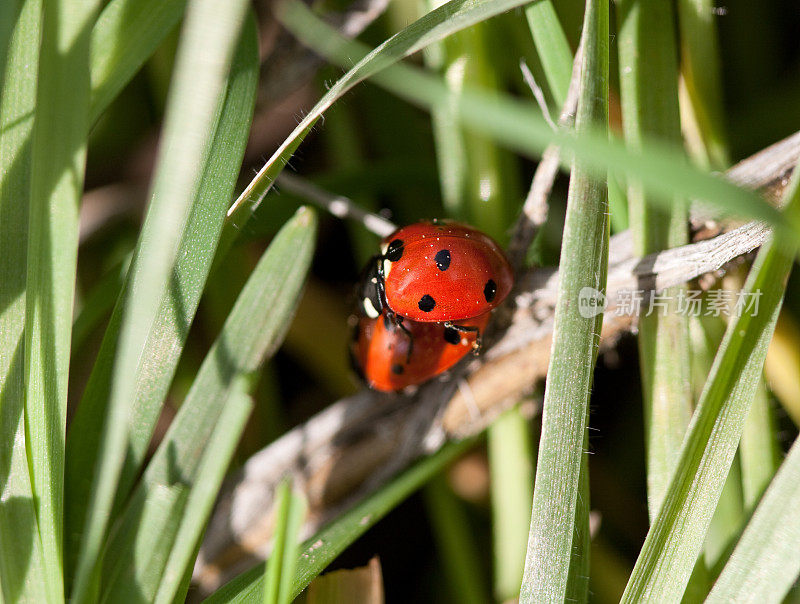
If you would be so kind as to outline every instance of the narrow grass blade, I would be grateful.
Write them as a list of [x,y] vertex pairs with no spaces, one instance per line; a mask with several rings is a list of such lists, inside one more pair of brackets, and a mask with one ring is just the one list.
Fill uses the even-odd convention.
[[[623,596],[623,602],[680,600],[700,550],[737,448],[747,414],[760,378],[767,349],[780,308],[795,249],[779,244],[781,239],[773,238],[761,248],[743,290],[752,295],[749,300],[758,300],[758,308],[743,304],[742,315],[730,322],[702,394],[683,445],[679,462],[659,513],[648,534]],[[800,171],[796,171],[786,195],[788,212],[800,205]]]
[[94,123],[160,44],[166,36],[178,23],[185,10],[186,0],[112,0],[103,9],[92,32],[91,51],[91,91],[90,124]]
[[724,169],[730,165],[728,154],[723,102],[721,58],[716,25],[714,0],[677,0],[681,46],[681,70],[692,107],[708,156],[709,164],[716,169]]
[[[203,457],[238,377],[252,374],[266,357],[271,356],[280,344],[290,323],[311,261],[316,231],[316,220],[311,210],[302,207],[275,238],[248,280],[214,345],[206,357],[188,395],[143,476],[120,520],[120,527],[108,542],[104,572],[103,595],[110,601],[117,601],[132,590],[143,591],[146,599],[151,599],[156,592],[162,566],[172,548],[186,502],[179,499],[173,501],[169,518],[161,525],[138,524],[136,520],[157,504],[160,493],[179,482],[187,490],[197,484]],[[205,523],[207,517],[197,516],[190,520],[197,532]]]
[[[578,502],[582,469],[584,465],[588,404],[602,321],[602,306],[596,305],[603,297],[606,285],[609,227],[606,182],[594,179],[581,162],[575,159],[572,169],[563,237],[552,349],[543,404],[541,437],[534,490],[533,506],[520,602],[563,602],[567,594],[568,584],[575,581],[574,571],[581,565],[572,565],[573,539],[579,505],[588,506],[588,501]],[[605,127],[608,119],[608,30],[609,6],[606,0],[590,0],[586,6],[583,34],[584,54],[575,129],[580,133],[591,127]],[[595,305],[588,307],[582,304],[590,297]]]
[[168,558],[163,566],[163,573],[153,602],[167,603],[185,599],[185,594],[178,594],[187,571],[191,569],[204,530],[226,472],[253,407],[253,401],[247,390],[249,379],[239,378],[234,383],[226,403],[220,414],[214,430],[209,439],[197,470],[196,477],[181,515],[180,525]]
[[62,555],[63,527],[64,444],[66,424],[67,387],[78,240],[78,213],[83,187],[89,95],[89,55],[90,33],[100,1],[93,0],[76,4],[68,0],[44,0],[36,109],[32,134],[28,238],[24,360],[26,389],[25,414],[29,460],[45,565],[45,582],[49,601],[56,602],[64,599]]
[[291,582],[293,578],[298,556],[298,547],[297,538],[307,506],[304,498],[292,492],[289,482],[284,482],[279,487],[275,502],[276,517],[274,535],[274,543],[271,554],[266,566],[264,581],[264,604],[289,604],[293,598],[291,592]]
[[36,100],[36,78],[24,74],[37,72],[40,41],[41,0],[28,0],[21,5],[19,14],[0,27],[10,26],[8,49],[0,66],[3,85],[0,91],[0,599],[7,601],[46,601],[46,580],[27,454],[28,438],[25,431],[24,410],[25,395],[24,360],[25,299],[28,215],[30,192],[30,146]]
[[[658,194],[653,200],[668,207],[675,196],[701,200],[726,214],[761,219],[773,224],[783,235],[792,237],[800,227],[800,212],[783,215],[752,192],[738,188],[720,178],[707,174],[688,164],[684,155],[668,145],[654,141],[644,143],[639,153],[628,151],[605,132],[600,133],[589,129],[577,137],[569,133],[555,132],[542,119],[540,110],[532,103],[470,90],[462,93],[457,100],[459,117],[470,129],[484,133],[508,147],[535,158],[550,144],[554,143],[580,160],[595,176],[604,178],[607,170],[638,178],[648,190]],[[305,44],[339,64],[349,65],[353,56],[365,56],[368,50],[360,43],[346,40],[319,19],[302,3],[290,1],[279,18]],[[447,101],[451,93],[438,78],[405,64],[389,67],[385,73],[378,73],[372,65],[372,81],[400,97],[427,109]],[[268,186],[262,172],[248,186],[251,191],[258,189],[261,196]],[[336,99],[324,97],[325,103],[318,104],[309,115],[317,117]],[[293,133],[281,149],[298,143]],[[229,217],[239,216],[235,208]],[[386,57],[382,57],[381,67],[385,67]],[[236,204],[244,203],[241,195]]]
[[443,567],[446,580],[443,590],[450,592],[452,600],[463,604],[480,604],[491,600],[484,575],[476,541],[463,505],[448,484],[445,476],[440,475],[429,482],[422,492],[425,500],[427,513],[430,519],[439,556],[438,557]]
[[[475,444],[475,438],[448,444],[435,453],[407,470],[309,539],[303,546],[294,579],[292,593],[294,598],[345,549],[401,502],[468,449]],[[221,588],[204,602],[212,604],[225,602],[262,604],[264,588],[264,564],[244,573]]]
[[711,604],[730,602],[781,602],[800,574],[800,548],[796,547],[800,539],[800,516],[797,512],[800,507],[800,439],[797,439],[768,489],[706,601]]
[[139,359],[143,357],[151,327],[159,315],[161,301],[172,286],[170,282],[179,250],[182,232],[189,218],[209,149],[216,114],[247,5],[244,1],[199,0],[191,5],[182,35],[175,70],[175,77],[168,102],[165,128],[152,188],[152,199],[125,295],[124,314],[119,327],[119,341],[111,368],[110,394],[93,481],[86,506],[86,525],[78,558],[73,599],[80,603],[87,599],[98,568],[98,558],[110,516],[125,457],[132,417],[132,405],[136,398]]
[[551,0],[543,0],[528,5],[524,10],[536,48],[537,53],[541,61],[550,90],[559,112],[566,102],[573,66],[573,54],[568,41]]
[[[690,355],[674,354],[675,350],[689,351],[689,333],[688,316],[680,313],[677,302],[685,292],[685,288],[675,287],[651,298],[639,320],[638,344],[644,406],[647,464],[648,508],[651,521],[655,518],[676,463],[685,431],[690,419],[693,401],[690,385]],[[625,139],[631,149],[641,149],[642,141],[649,138],[668,142],[679,148],[681,141],[681,129],[678,102],[676,47],[672,4],[642,0],[625,0],[617,4],[621,106]],[[635,179],[629,179],[627,192],[629,221],[633,234],[635,254],[640,257],[688,243],[687,212],[685,200],[675,197],[667,208],[656,205],[653,199]]]
[[[119,480],[117,503],[126,495],[139,472],[149,442],[207,278],[227,207],[240,167],[253,110],[258,71],[257,41],[254,21],[248,19],[232,68],[227,90],[216,122],[208,156],[188,220],[180,235],[179,249],[169,286],[161,292],[157,317],[149,326],[146,345],[135,370],[136,393],[125,461]],[[125,308],[125,299],[122,295],[117,301],[85,392],[70,427],[67,440],[67,467],[66,516],[70,531],[67,536],[67,567],[73,568],[85,514],[85,507],[92,484],[92,472],[88,470],[95,466],[101,441],[101,433],[111,385],[112,362],[119,339],[120,328]],[[140,254],[149,252],[147,247],[154,243],[146,230],[139,243]]]
[[496,419],[487,432],[487,450],[490,467],[491,483],[494,579],[494,594],[497,600],[504,602],[518,597],[523,576],[527,536],[519,528],[526,525],[530,518],[534,479],[533,461],[535,448],[532,444],[529,422],[517,408]]
[[748,513],[754,509],[778,468],[779,450],[776,438],[776,428],[766,387],[762,378],[755,393],[753,402],[746,421],[740,444],[740,455],[742,479],[742,492],[745,509]]
[[[360,53],[356,55],[363,58],[334,84],[298,125],[245,189],[229,212],[230,229],[240,228],[247,220],[299,145],[322,114],[338,99],[359,82],[401,59],[453,33],[521,5],[526,4],[528,0],[453,0],[432,11],[390,38],[366,56]],[[325,31],[324,35],[316,37],[316,43],[324,46],[324,55],[345,50],[342,45],[347,42],[334,32]],[[349,54],[346,61],[351,64],[353,54]],[[294,4],[289,4],[288,9],[299,8]]]

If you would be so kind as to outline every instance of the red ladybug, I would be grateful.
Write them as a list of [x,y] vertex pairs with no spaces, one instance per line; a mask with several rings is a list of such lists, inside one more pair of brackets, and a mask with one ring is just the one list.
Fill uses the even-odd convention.
[[389,318],[397,322],[396,316],[422,322],[445,322],[457,328],[452,322],[483,315],[501,303],[511,290],[513,283],[512,269],[502,250],[494,240],[468,225],[447,221],[433,221],[416,223],[399,229],[383,241],[381,254],[373,258],[368,266],[360,291],[365,314],[374,318],[385,311]]
[[422,383],[449,369],[477,346],[478,332],[486,327],[489,319],[488,313],[459,322],[459,326],[469,331],[460,331],[442,323],[420,322],[404,320],[401,327],[384,314],[376,318],[361,317],[358,322],[351,347],[352,357],[363,378],[371,388],[386,392],[400,390],[408,386]]

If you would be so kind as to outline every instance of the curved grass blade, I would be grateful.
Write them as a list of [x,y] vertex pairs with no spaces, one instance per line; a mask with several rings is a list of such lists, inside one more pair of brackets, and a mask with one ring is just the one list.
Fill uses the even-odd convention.
[[[681,151],[657,141],[644,141],[639,152],[630,151],[604,133],[588,130],[577,137],[569,133],[555,132],[545,123],[538,108],[534,104],[505,96],[468,90],[452,101],[458,105],[458,116],[470,129],[484,133],[508,147],[535,158],[551,143],[569,152],[597,177],[605,178],[608,170],[640,179],[644,186],[657,195],[653,200],[668,206],[675,195],[705,202],[726,214],[768,221],[783,235],[793,238],[800,229],[800,211],[792,211],[783,215],[755,193],[741,189],[718,177],[707,174],[690,165]],[[363,44],[345,39],[318,18],[302,3],[290,0],[279,16],[286,27],[305,44],[336,63],[348,65],[352,56],[365,56],[368,50]],[[427,109],[447,101],[451,93],[440,79],[410,65],[398,64],[387,68],[385,72],[378,72],[372,67],[372,81],[401,98]],[[262,172],[248,186],[262,195],[269,186]],[[241,195],[229,218],[246,215],[242,208],[243,200]],[[328,99],[326,104],[319,103],[309,116],[319,116],[335,99]],[[289,140],[295,147],[299,143],[294,132],[281,149],[289,149]],[[288,156],[281,156],[281,161],[288,161]],[[270,163],[279,159],[276,154]],[[570,164],[566,157],[564,165]]]
[[[575,590],[581,563],[573,564],[573,537],[579,515],[587,523],[577,527],[586,540],[588,525],[587,501],[579,495],[582,471],[586,473],[585,450],[588,404],[602,321],[602,308],[592,307],[588,313],[579,306],[588,293],[596,298],[602,296],[606,286],[609,229],[607,188],[604,181],[593,178],[580,161],[575,159],[571,173],[562,246],[558,297],[554,320],[553,341],[542,413],[542,429],[534,488],[533,506],[520,602],[563,602],[567,596],[569,583]],[[579,134],[590,127],[606,127],[608,119],[608,78],[609,72],[608,33],[609,6],[607,0],[590,0],[586,6],[583,34],[584,51],[575,128]],[[585,591],[578,596],[586,597]]]
[[[240,167],[253,110],[258,71],[258,61],[255,23],[250,19],[246,24],[238,51],[233,63],[227,91],[215,126],[208,157],[188,221],[181,234],[180,246],[169,287],[161,292],[157,319],[150,324],[145,350],[136,369],[136,403],[132,411],[132,430],[128,437],[128,448],[117,491],[117,507],[129,490],[140,469],[149,442],[207,277],[227,207]],[[67,482],[66,505],[67,523],[71,530],[67,537],[68,568],[72,567],[85,514],[85,505],[93,476],[88,469],[94,467],[100,446],[102,424],[109,396],[113,355],[119,341],[119,331],[124,311],[124,297],[119,297],[85,392],[71,424],[67,439]],[[143,247],[150,238],[143,236],[139,245]]]
[[222,253],[235,237],[236,231],[244,225],[302,141],[322,114],[337,100],[358,83],[399,60],[451,34],[528,2],[530,0],[451,0],[413,23],[369,53],[345,51],[342,45],[348,42],[333,31],[317,38],[317,43],[325,46],[324,55],[343,50],[347,55],[346,62],[352,66],[352,56],[362,57],[355,66],[336,82],[304,118],[262,168],[229,210],[229,220],[221,247]]
[[41,45],[37,78],[37,97],[31,148],[24,361],[25,371],[25,416],[28,441],[28,456],[45,566],[44,576],[49,601],[56,602],[64,599],[62,556],[63,534],[64,445],[66,426],[67,387],[78,244],[78,213],[83,187],[88,125],[90,32],[100,5],[99,0],[76,3],[66,0],[45,0],[43,4]]
[[24,346],[28,211],[30,192],[30,143],[36,99],[36,77],[25,77],[25,73],[37,73],[40,42],[41,0],[26,0],[21,6],[15,22],[10,20],[8,50],[0,67],[3,86],[0,90],[0,599],[7,601],[46,601],[44,566],[27,455],[28,440],[25,430],[24,413],[25,391],[23,350]]
[[209,149],[216,114],[247,6],[244,1],[199,0],[191,6],[181,38],[175,70],[175,78],[169,97],[162,144],[152,187],[152,198],[124,298],[124,316],[119,325],[119,340],[111,370],[110,393],[99,452],[86,507],[86,523],[78,558],[73,597],[77,603],[87,600],[99,567],[97,563],[125,459],[132,416],[131,407],[136,398],[138,367],[146,346],[151,326],[156,321],[164,294],[170,290],[172,273],[179,251],[181,234],[189,218]]
[[[447,444],[433,455],[419,462],[317,533],[303,545],[292,588],[294,598],[343,551],[402,501],[476,443],[476,438]],[[225,585],[204,601],[208,604],[233,603],[262,603],[264,564],[242,574]]]
[[800,516],[797,512],[800,507],[800,439],[797,439],[769,487],[712,590],[706,602],[712,604],[730,602],[781,602],[800,574],[800,549],[796,546],[800,540]]
[[[760,380],[768,345],[772,335],[796,249],[775,236],[760,249],[745,285],[745,301],[757,300],[759,305],[743,304],[742,314],[730,322],[684,441],[679,462],[660,510],[648,534],[623,596],[622,602],[673,601],[681,598],[703,544],[704,539],[734,457],[749,409]],[[800,205],[800,171],[796,170],[786,194],[786,210],[791,211]]]
[[[205,359],[185,400],[147,469],[120,521],[120,528],[107,543],[103,578],[112,578],[103,585],[104,597],[113,602],[134,590],[142,591],[149,601],[156,592],[163,563],[168,558],[187,503],[178,496],[170,502],[170,512],[162,525],[138,523],[137,519],[148,515],[148,510],[158,506],[161,493],[177,484],[188,490],[197,483],[203,457],[238,378],[254,373],[264,359],[272,355],[280,344],[293,316],[310,263],[314,247],[316,220],[311,210],[301,207],[290,222],[280,231],[254,270],[227,319],[220,335]],[[198,516],[189,520],[202,528],[208,517]],[[236,433],[228,437],[239,439]]]
[[103,9],[92,32],[91,51],[91,87],[90,124],[95,122],[157,48],[166,36],[178,23],[184,12],[187,0],[112,0]]
[[206,450],[198,467],[196,479],[189,494],[175,540],[166,562],[154,601],[165,602],[184,601],[188,585],[184,580],[193,563],[203,532],[229,465],[253,407],[253,401],[248,392],[249,380],[242,378],[236,380],[215,428],[207,444]]

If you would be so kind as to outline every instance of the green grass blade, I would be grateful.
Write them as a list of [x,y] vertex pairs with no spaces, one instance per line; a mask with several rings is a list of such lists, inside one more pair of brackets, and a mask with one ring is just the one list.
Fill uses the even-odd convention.
[[[188,395],[147,469],[120,521],[125,530],[117,531],[108,542],[104,577],[112,579],[104,583],[104,596],[114,602],[134,589],[143,590],[147,599],[151,599],[159,584],[160,566],[169,554],[186,502],[175,498],[169,522],[162,525],[137,524],[136,520],[157,503],[160,494],[178,481],[187,489],[197,483],[201,461],[237,378],[253,373],[265,358],[271,356],[280,344],[291,321],[310,263],[314,247],[316,220],[311,210],[302,207],[275,238],[253,272],[227,319],[220,335],[204,361]],[[206,518],[199,515],[190,521],[204,526]],[[144,543],[157,544],[145,548]]]
[[533,495],[534,470],[532,461],[535,455],[528,421],[519,409],[514,409],[498,418],[487,431],[487,451],[490,466],[492,509],[494,580],[494,595],[500,601],[507,601],[518,597],[523,575],[527,536],[519,529],[527,524],[531,515],[531,503]]
[[800,507],[800,439],[797,439],[768,489],[707,599],[706,603],[743,602],[780,602],[792,586],[800,573],[800,549],[796,546],[800,540],[800,516],[797,512]]
[[[257,41],[254,21],[248,20],[233,65],[224,100],[189,218],[181,233],[180,247],[169,287],[161,293],[156,320],[150,324],[146,347],[136,370],[136,394],[125,462],[120,476],[117,499],[127,494],[140,469],[149,442],[207,278],[224,217],[239,171],[253,111],[258,71]],[[101,432],[109,397],[114,351],[118,345],[125,298],[119,297],[84,395],[72,421],[68,435],[66,515],[71,532],[67,536],[67,567],[72,568],[85,515],[85,503],[92,485],[92,469],[96,462],[101,441]],[[139,244],[141,249],[153,239],[145,234]]]
[[[292,593],[295,597],[345,549],[400,503],[473,445],[475,438],[445,445],[435,454],[421,461],[401,474],[388,484],[331,523],[304,543],[294,578]],[[204,601],[208,604],[216,604],[225,602],[262,604],[264,588],[264,564],[244,573],[221,588]]]
[[41,17],[41,0],[28,0],[22,4],[16,22],[10,20],[11,31],[5,60],[0,65],[3,73],[0,77],[5,84],[0,92],[0,599],[7,601],[46,601],[44,566],[27,456],[27,438],[24,419],[25,386],[24,377],[24,345],[28,212],[30,192],[30,146],[36,100],[36,77],[25,77],[26,72],[36,73],[38,66]]
[[170,281],[179,249],[180,237],[191,211],[207,156],[217,110],[247,5],[244,1],[199,0],[189,9],[176,61],[175,76],[168,103],[163,137],[152,188],[152,198],[143,229],[143,238],[130,273],[124,315],[119,328],[119,341],[112,366],[110,394],[96,467],[86,509],[86,525],[78,560],[73,596],[76,603],[87,600],[98,567],[97,563],[127,450],[133,402],[136,398],[138,365],[146,346],[151,325],[156,321],[164,294],[170,290]]
[[443,590],[450,592],[452,600],[463,604],[480,604],[490,600],[489,593],[482,568],[477,544],[462,502],[456,495],[448,484],[445,476],[440,475],[429,482],[423,490],[427,513],[430,520],[437,549],[446,580]]
[[242,378],[235,381],[199,464],[194,482],[188,496],[173,545],[168,558],[163,566],[163,573],[153,602],[168,603],[175,600],[187,571],[191,569],[202,534],[243,430],[253,407],[253,401],[247,391],[249,380]]
[[[476,91],[464,91],[456,101],[459,107],[458,116],[470,129],[484,133],[508,147],[535,159],[551,142],[571,153],[598,177],[604,178],[607,170],[638,178],[648,190],[658,194],[653,200],[668,207],[675,196],[701,200],[728,215],[756,218],[771,223],[784,235],[793,236],[795,230],[800,230],[800,219],[797,212],[784,216],[752,192],[740,189],[720,178],[707,174],[688,164],[684,154],[665,144],[653,141],[643,144],[639,154],[629,151],[603,133],[588,130],[577,137],[569,133],[554,132],[541,117],[541,112],[535,104],[495,94],[490,95]],[[346,40],[299,2],[289,1],[281,16],[283,23],[305,44],[339,64],[349,65],[353,56],[365,56],[368,50],[360,43]],[[379,74],[373,65],[373,81],[399,97],[428,109],[446,101],[450,96],[449,90],[437,77],[400,63]],[[259,190],[261,195],[270,185],[263,180],[263,170],[250,184],[248,190]],[[326,101],[317,105],[307,117],[318,117],[335,99],[325,97]],[[281,149],[298,143],[293,133]],[[385,66],[386,58],[382,57],[381,67]]]
[[[773,238],[760,249],[743,291],[758,295],[759,306],[744,308],[741,315],[730,322],[689,428],[679,461],[660,511],[648,534],[623,596],[625,602],[678,600],[682,595],[700,551],[736,451],[750,405],[759,382],[768,345],[773,332],[795,251],[779,244],[780,239]],[[800,204],[800,171],[796,171],[786,195],[788,212]]]
[[[655,518],[676,463],[685,431],[690,419],[693,401],[690,385],[690,358],[688,354],[672,354],[676,350],[689,351],[689,319],[678,312],[677,304],[682,288],[676,287],[664,291],[661,299],[666,301],[666,309],[647,309],[639,319],[638,341],[645,421],[647,466],[648,508],[651,521]],[[668,3],[639,0],[626,0],[617,4],[621,103],[625,138],[631,148],[640,149],[643,139],[652,138],[680,146],[681,130],[678,102],[677,67],[673,7]],[[669,207],[659,207],[636,180],[630,179],[627,193],[629,222],[633,234],[635,254],[640,257],[688,243],[687,210],[684,200],[675,199]]]
[[[387,40],[367,56],[360,54],[354,56],[364,57],[333,85],[297,126],[259,172],[239,197],[229,213],[228,227],[221,248],[223,249],[249,218],[291,156],[319,118],[333,103],[359,82],[401,59],[469,26],[527,3],[528,0],[452,0],[439,8],[427,14]],[[325,46],[324,54],[344,50],[343,45],[348,42],[327,28],[322,37],[316,37],[316,43]],[[344,52],[349,56],[344,60],[352,66],[352,53]],[[290,12],[299,7],[293,3],[288,5]]]
[[157,48],[166,36],[178,23],[185,10],[186,0],[112,0],[103,9],[92,32],[91,51],[91,89],[90,124],[95,122],[108,106]]
[[573,68],[573,54],[568,41],[551,0],[544,0],[540,2],[532,3],[525,8],[525,13],[537,51],[552,95],[556,103],[555,115],[559,114],[566,101]]
[[681,69],[688,94],[708,156],[710,165],[717,169],[724,169],[730,165],[725,127],[725,112],[723,104],[721,59],[716,24],[715,6],[713,0],[677,0],[681,44]]
[[96,0],[77,4],[68,0],[44,0],[36,109],[32,134],[30,207],[28,237],[24,362],[26,390],[25,409],[26,430],[29,437],[28,454],[45,566],[44,578],[49,601],[56,602],[64,599],[64,579],[62,561],[63,530],[64,444],[66,425],[67,386],[78,244],[78,211],[83,188],[89,96],[89,55],[90,33],[100,2]]
[[762,378],[756,391],[752,405],[745,424],[740,443],[740,456],[742,479],[742,493],[745,510],[749,513],[754,509],[778,468],[779,450],[776,438],[776,428],[766,387]]
[[289,482],[284,482],[279,486],[275,505],[276,517],[273,548],[265,569],[263,604],[288,604],[292,601],[291,582],[293,578],[298,556],[298,547],[297,538],[307,506],[304,498],[292,492]]
[[[571,174],[563,238],[552,350],[542,412],[542,429],[533,498],[533,506],[520,602],[563,602],[579,565],[572,566],[573,539],[579,505],[588,506],[588,501],[578,502],[581,469],[584,465],[588,404],[602,321],[602,306],[597,314],[579,311],[580,300],[587,297],[585,288],[590,288],[595,298],[605,291],[609,233],[607,188],[604,181],[595,180],[580,161],[575,160]],[[584,52],[575,129],[580,133],[591,127],[605,127],[608,119],[608,30],[609,8],[608,1],[587,1],[583,33]]]

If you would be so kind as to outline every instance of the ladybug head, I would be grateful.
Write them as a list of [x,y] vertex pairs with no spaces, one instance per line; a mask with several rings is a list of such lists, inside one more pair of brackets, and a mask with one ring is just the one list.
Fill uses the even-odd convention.
[[381,313],[384,305],[382,301],[381,289],[382,279],[380,272],[380,257],[374,257],[367,265],[362,274],[357,287],[358,304],[362,313],[366,316],[373,319],[378,317]]

